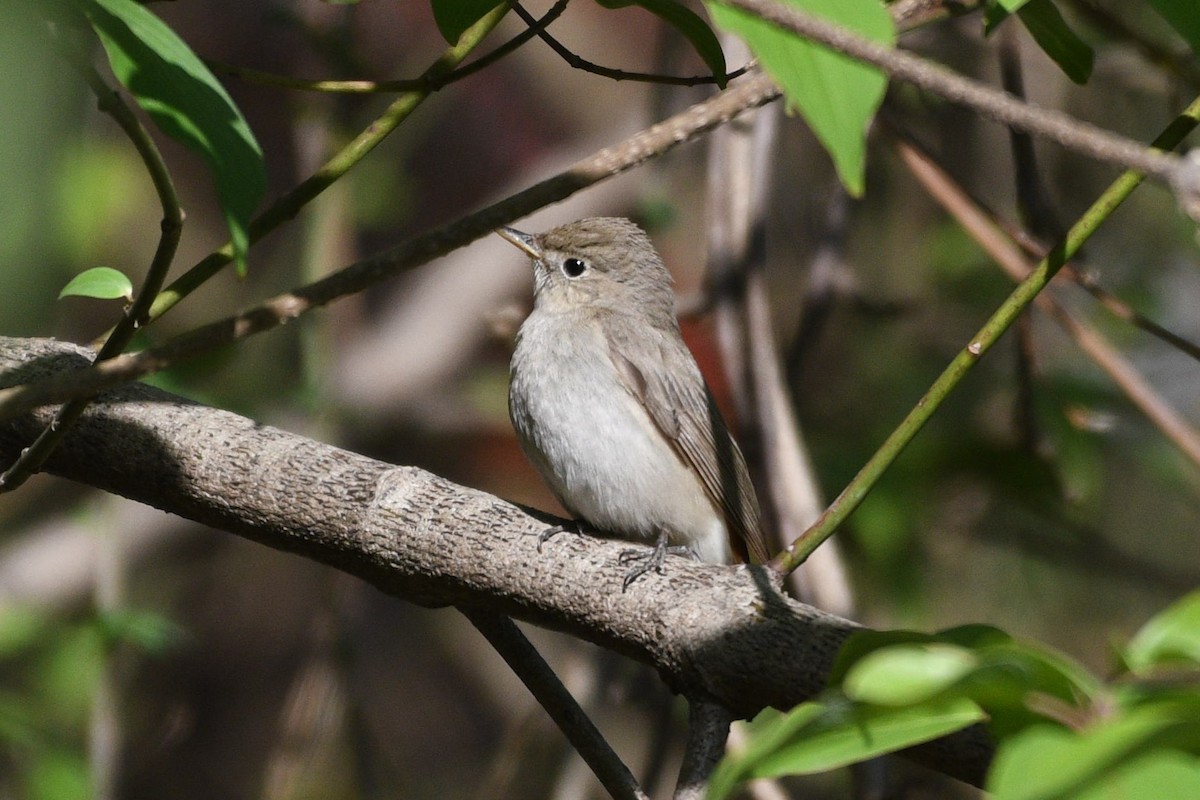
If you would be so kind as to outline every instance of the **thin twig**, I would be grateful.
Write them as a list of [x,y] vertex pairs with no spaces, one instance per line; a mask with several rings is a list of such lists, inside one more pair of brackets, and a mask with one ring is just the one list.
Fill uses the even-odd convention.
[[459,610],[479,630],[551,717],[610,794],[617,799],[647,800],[632,774],[545,661],[512,620],[500,614],[475,608],[464,607]]
[[[561,43],[545,30],[538,30],[537,35],[571,67],[596,75],[618,81],[627,81],[684,86],[692,86],[712,84],[724,85],[729,81],[744,74],[748,70],[745,66],[722,76],[710,75],[683,77],[620,70],[603,66],[584,59]],[[511,7],[527,24],[532,25],[534,21],[532,16],[515,0],[510,0]]]
[[[1092,205],[1075,224],[1064,239],[1028,274],[934,382],[920,400],[822,515],[818,521],[773,560],[772,566],[785,574],[795,569],[856,509],[876,482],[940,406],[942,402],[980,358],[989,350],[1012,323],[1032,302],[1066,262],[1073,258],[1083,244],[1141,182],[1144,176],[1129,170],[1120,176]],[[1151,145],[1160,149],[1175,147],[1200,119],[1200,99],[1196,99]]]
[[[169,171],[156,145],[120,92],[109,87],[94,67],[73,50],[63,45],[62,50],[68,62],[74,65],[97,98],[99,108],[114,120],[130,140],[141,158],[158,196],[162,210],[159,242],[141,287],[95,358],[96,363],[120,354],[132,339],[137,330],[147,322],[150,305],[159,292],[175,256],[182,232],[184,215]],[[0,493],[15,490],[39,470],[86,408],[90,398],[82,396],[65,403],[38,437],[0,476]]]
[[48,403],[59,402],[133,380],[199,354],[280,325],[343,296],[356,293],[472,242],[497,228],[603,180],[615,176],[715,128],[744,111],[775,99],[779,92],[769,78],[761,73],[752,73],[723,92],[637,134],[612,147],[605,148],[552,177],[473,214],[342,269],[318,281],[277,296],[247,310],[181,334],[156,347],[134,354],[127,354],[89,368],[0,391],[0,420]]
[[[1112,314],[1160,340],[1195,360],[1200,362],[1200,345],[1181,336],[1143,315],[1099,283],[1094,276],[1069,264],[1063,272],[1068,275]],[[1035,256],[1040,257],[1046,250],[1042,247],[1032,251]],[[1028,246],[1023,241],[1022,246]]]
[[1001,123],[1051,140],[1068,149],[1154,177],[1168,183],[1183,182],[1182,160],[1177,156],[1159,152],[1058,111],[1023,103],[1010,95],[966,78],[902,50],[897,50],[867,39],[794,7],[769,0],[718,0],[723,4],[749,12],[773,24],[879,68],[892,78],[906,82],[937,95],[954,104],[964,106]]
[[[1127,322],[1195,360],[1200,361],[1200,345],[1166,328],[1138,311],[1103,285],[1077,260],[1064,265],[1061,275],[1073,281],[1090,294],[1110,313],[1117,318]],[[1001,228],[1029,255],[1039,259],[1044,257],[1049,248],[1043,241],[1017,226],[990,214],[993,223]],[[975,204],[982,206],[976,198],[971,198]]]
[[717,763],[723,755],[732,719],[730,712],[720,704],[706,698],[689,698],[689,720],[688,733],[679,778],[673,800],[701,800],[706,796],[709,780]]
[[[1049,294],[1037,297],[1038,307],[1059,322],[1092,360],[1105,371],[1131,402],[1162,432],[1164,436],[1195,464],[1200,465],[1200,433],[1168,405],[1131,364],[1098,332],[1080,322]],[[895,143],[902,159],[925,189],[937,200],[1013,279],[1019,281],[1029,274],[1030,266],[1018,248],[958,186],[927,156],[910,143],[899,140]]]
[[406,91],[421,92],[434,92],[475,73],[500,60],[540,33],[563,13],[570,0],[559,0],[541,17],[533,21],[526,29],[495,49],[472,62],[440,75],[425,73],[417,78],[374,81],[370,80],[311,80],[295,78],[274,73],[231,65],[206,58],[205,63],[212,69],[247,82],[311,92],[353,94],[376,94]]

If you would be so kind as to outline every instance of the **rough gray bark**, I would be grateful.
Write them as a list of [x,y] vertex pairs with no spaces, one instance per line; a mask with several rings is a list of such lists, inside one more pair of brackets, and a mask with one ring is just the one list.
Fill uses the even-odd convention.
[[[47,463],[47,471],[342,569],[397,597],[426,606],[481,607],[588,640],[654,666],[672,688],[691,697],[709,697],[744,718],[768,706],[786,709],[820,692],[837,648],[856,625],[780,595],[773,577],[761,567],[721,567],[670,558],[665,576],[649,575],[621,592],[625,571],[617,556],[627,545],[590,537],[558,536],[537,552],[538,535],[552,519],[412,467],[394,466],[136,384],[103,394],[91,405]],[[0,388],[87,366],[89,351],[51,340],[0,338]],[[916,749],[912,757],[945,773],[979,784],[991,752],[980,735],[967,733]],[[0,422],[0,462],[9,463],[52,417],[52,407]]]

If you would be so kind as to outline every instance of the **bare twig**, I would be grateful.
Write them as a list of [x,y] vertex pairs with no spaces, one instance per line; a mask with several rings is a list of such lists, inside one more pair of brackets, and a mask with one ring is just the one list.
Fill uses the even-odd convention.
[[[623,80],[667,85],[690,86],[713,84],[723,84],[746,73],[748,67],[743,67],[722,76],[707,75],[684,77],[621,70],[602,66],[582,58],[564,45],[543,29],[537,32],[538,36],[571,67],[593,74],[619,81]],[[527,24],[532,25],[535,19],[515,0],[509,0],[511,7]]]
[[733,718],[729,711],[718,703],[706,698],[689,698],[689,719],[688,734],[680,774],[673,800],[703,800],[706,794],[709,780],[716,765],[724,753],[725,744]]
[[554,721],[576,750],[591,768],[606,790],[616,799],[649,800],[639,787],[634,777],[541,656],[512,620],[500,614],[474,607],[462,607],[461,611],[504,659]]
[[[1127,322],[1195,360],[1200,361],[1200,345],[1166,328],[1138,311],[1107,288],[1076,259],[1065,265],[1061,274],[1073,281],[1090,294],[1112,315]],[[1008,221],[997,218],[995,214],[989,213],[992,222],[999,227],[1029,255],[1038,259],[1044,258],[1050,248],[1044,241]],[[972,202],[983,208],[978,199],[972,197]]]
[[[1092,275],[1069,264],[1064,273],[1097,299],[1105,309],[1118,318],[1126,321],[1195,360],[1200,361],[1200,345],[1181,336],[1143,315],[1107,289]],[[1038,259],[1044,255],[1046,249],[1043,245],[1030,250],[1026,242],[1022,242],[1022,246]]]
[[570,0],[559,0],[541,17],[536,19],[525,29],[505,43],[474,61],[442,74],[426,73],[414,79],[374,80],[308,80],[227,64],[206,58],[205,63],[212,69],[250,83],[314,92],[350,94],[376,94],[396,92],[435,92],[451,84],[476,73],[503,58],[537,35],[562,14]]

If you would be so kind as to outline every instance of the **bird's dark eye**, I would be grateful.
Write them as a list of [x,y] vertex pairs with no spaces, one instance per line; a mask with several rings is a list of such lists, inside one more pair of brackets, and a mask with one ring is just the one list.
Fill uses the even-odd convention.
[[583,260],[571,257],[564,260],[562,266],[562,270],[565,275],[570,278],[576,278],[583,274],[587,269],[587,265]]

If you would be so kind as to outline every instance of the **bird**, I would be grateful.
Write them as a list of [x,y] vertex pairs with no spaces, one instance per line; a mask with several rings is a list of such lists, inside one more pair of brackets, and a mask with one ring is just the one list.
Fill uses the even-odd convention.
[[[535,235],[504,226],[495,232],[530,256],[534,278],[534,307],[518,331],[510,367],[509,414],[521,448],[565,509],[577,520],[617,538],[654,545],[621,553],[621,563],[632,565],[623,582],[623,590],[651,569],[661,574],[667,553],[687,553],[708,563],[766,562],[769,558],[762,530],[760,510],[743,454],[732,437],[697,364],[680,334],[671,275],[646,233],[631,220],[615,217],[594,217],[574,221]],[[562,527],[546,530],[539,544]]]

